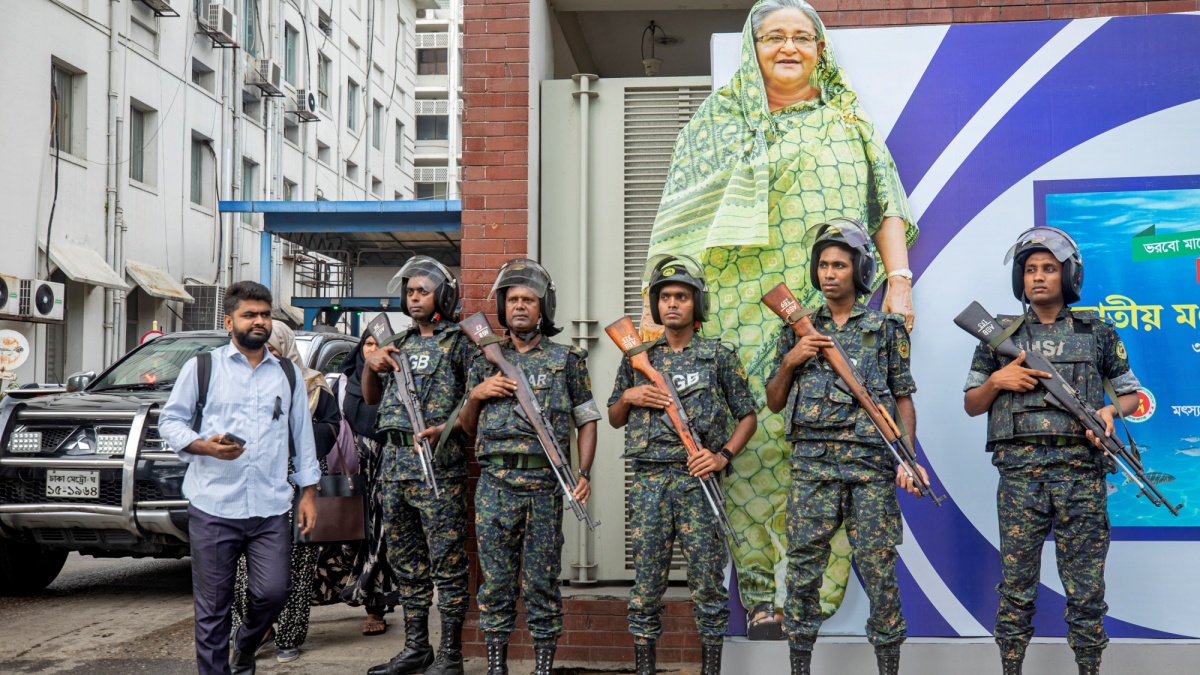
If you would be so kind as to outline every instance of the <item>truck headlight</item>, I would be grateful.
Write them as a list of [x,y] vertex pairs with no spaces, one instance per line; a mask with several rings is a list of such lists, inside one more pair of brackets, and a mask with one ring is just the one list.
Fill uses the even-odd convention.
[[19,453],[26,454],[39,453],[42,448],[42,432],[38,431],[18,430],[14,430],[10,436],[8,446],[8,451],[15,454]]
[[123,434],[98,434],[96,454],[107,455],[123,455],[125,451],[125,447],[127,439],[127,435]]

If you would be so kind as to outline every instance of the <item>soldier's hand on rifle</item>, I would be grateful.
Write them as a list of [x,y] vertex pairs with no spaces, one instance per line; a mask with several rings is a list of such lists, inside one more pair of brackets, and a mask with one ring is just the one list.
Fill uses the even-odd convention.
[[[921,497],[922,493],[917,483],[905,470],[903,465],[897,465],[896,485],[916,497]],[[929,484],[928,475],[924,468],[920,465],[916,465],[916,470],[925,484]]]
[[445,424],[442,424],[428,427],[424,430],[415,435],[418,440],[424,439],[435,445],[444,428]]
[[721,455],[704,448],[701,448],[700,452],[690,456],[687,461],[688,470],[690,475],[703,479],[712,473],[722,471],[728,465],[728,461]]
[[517,388],[517,383],[514,381],[505,377],[502,374],[498,373],[485,379],[478,385],[471,390],[470,397],[477,401],[481,401],[493,398],[509,397],[515,395]]
[[399,349],[393,345],[389,344],[373,351],[365,357],[365,364],[367,368],[376,373],[384,374],[393,372],[399,368],[391,356],[393,354],[400,353]]
[[999,389],[1018,392],[1025,392],[1030,391],[1038,385],[1038,378],[1050,378],[1051,374],[1042,371],[1024,367],[1025,353],[1023,350],[1019,357],[1003,368],[994,372],[989,378],[990,382]]
[[578,475],[576,487],[572,491],[573,496],[582,504],[586,504],[590,496],[591,491],[590,482],[588,479]]
[[[1111,437],[1115,428],[1114,425],[1114,411],[1112,405],[1108,405],[1097,411],[1098,416],[1102,419],[1105,425],[1105,437]],[[1086,437],[1097,447],[1105,451],[1105,455],[1109,454],[1104,448],[1102,439],[1095,436],[1091,430],[1086,430]]]
[[633,406],[654,409],[664,409],[671,404],[670,396],[654,385],[643,385],[629,388],[621,395],[625,402]]
[[802,364],[819,353],[822,348],[833,348],[833,342],[830,337],[822,335],[806,335],[784,356],[783,363],[785,367],[794,368]]

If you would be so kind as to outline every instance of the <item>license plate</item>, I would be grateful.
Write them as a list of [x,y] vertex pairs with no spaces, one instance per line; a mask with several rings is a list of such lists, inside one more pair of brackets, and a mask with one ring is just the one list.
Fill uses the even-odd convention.
[[81,471],[47,470],[46,481],[46,496],[51,497],[77,499],[99,499],[99,471]]

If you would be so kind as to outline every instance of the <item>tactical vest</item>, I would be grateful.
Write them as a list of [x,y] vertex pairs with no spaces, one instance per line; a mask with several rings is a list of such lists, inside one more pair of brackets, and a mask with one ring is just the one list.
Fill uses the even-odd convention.
[[[1027,321],[1011,337],[1021,349],[1041,352],[1054,366],[1065,380],[1078,390],[1081,396],[1097,410],[1105,405],[1102,379],[1097,368],[1097,345],[1093,332],[1093,323],[1099,319],[1095,312],[1081,311],[1048,325]],[[1085,429],[1070,414],[1048,404],[1045,399],[1046,390],[1039,386],[1028,392],[1001,391],[990,408],[988,420],[988,452],[996,442],[1053,437],[1075,439],[1081,444],[1086,443]],[[998,316],[998,323],[1006,328],[1019,317],[1013,316]],[[1000,367],[1006,366],[1013,360],[999,357]],[[1026,327],[1032,332],[1033,346],[1029,345]]]
[[[426,425],[431,427],[444,423],[466,393],[465,375],[468,364],[462,364],[462,376],[457,375],[450,362],[460,340],[467,339],[459,326],[451,324],[436,335],[436,341],[419,340],[411,333],[404,334],[393,342],[410,364],[420,399]],[[385,390],[380,404],[376,427],[379,432],[397,431],[410,434],[414,432],[406,411],[400,400],[393,380],[390,376],[385,379]],[[458,434],[453,434],[437,454],[437,465],[443,467],[459,465],[465,461],[464,444]],[[436,445],[437,437],[431,442]],[[411,457],[410,453],[401,455]]]
[[[691,428],[704,447],[715,450],[720,448],[728,439],[732,431],[728,406],[719,393],[719,375],[716,371],[717,357],[721,344],[719,340],[701,339],[691,349],[694,353],[688,372],[672,372],[659,367],[664,377],[672,379],[689,420]],[[647,461],[687,461],[687,452],[663,410],[636,407],[631,410],[626,431],[626,457]],[[645,376],[634,371],[634,386],[651,384]],[[671,349],[662,344],[661,349]]]
[[[785,419],[792,420],[787,440],[810,440],[843,441],[883,447],[883,442],[867,414],[853,397],[835,386],[839,378],[825,357],[817,356],[806,361],[798,371],[798,380],[791,391]],[[886,357],[883,353],[886,343],[882,333],[889,314],[868,309],[859,317],[856,330],[839,333],[836,337],[864,379],[866,386],[885,407],[892,416],[896,418],[896,404],[888,386]]]
[[[539,344],[540,348],[521,353],[507,343],[502,344],[504,355],[512,364],[523,371],[540,405],[553,426],[552,432],[564,452],[570,453],[570,431],[573,409],[567,385],[566,368],[572,347],[555,343],[543,336]],[[490,399],[483,404],[478,425],[478,437],[488,448],[488,454],[527,454],[542,455],[544,451],[537,442],[534,428],[517,412],[520,407],[516,396]],[[508,444],[492,442],[507,439],[533,440],[533,442]]]

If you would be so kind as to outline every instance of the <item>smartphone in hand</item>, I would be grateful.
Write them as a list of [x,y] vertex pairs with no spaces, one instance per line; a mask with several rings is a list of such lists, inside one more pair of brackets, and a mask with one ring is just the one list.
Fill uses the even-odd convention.
[[226,432],[223,437],[224,442],[241,446],[245,448],[246,441],[240,437],[230,432]]

